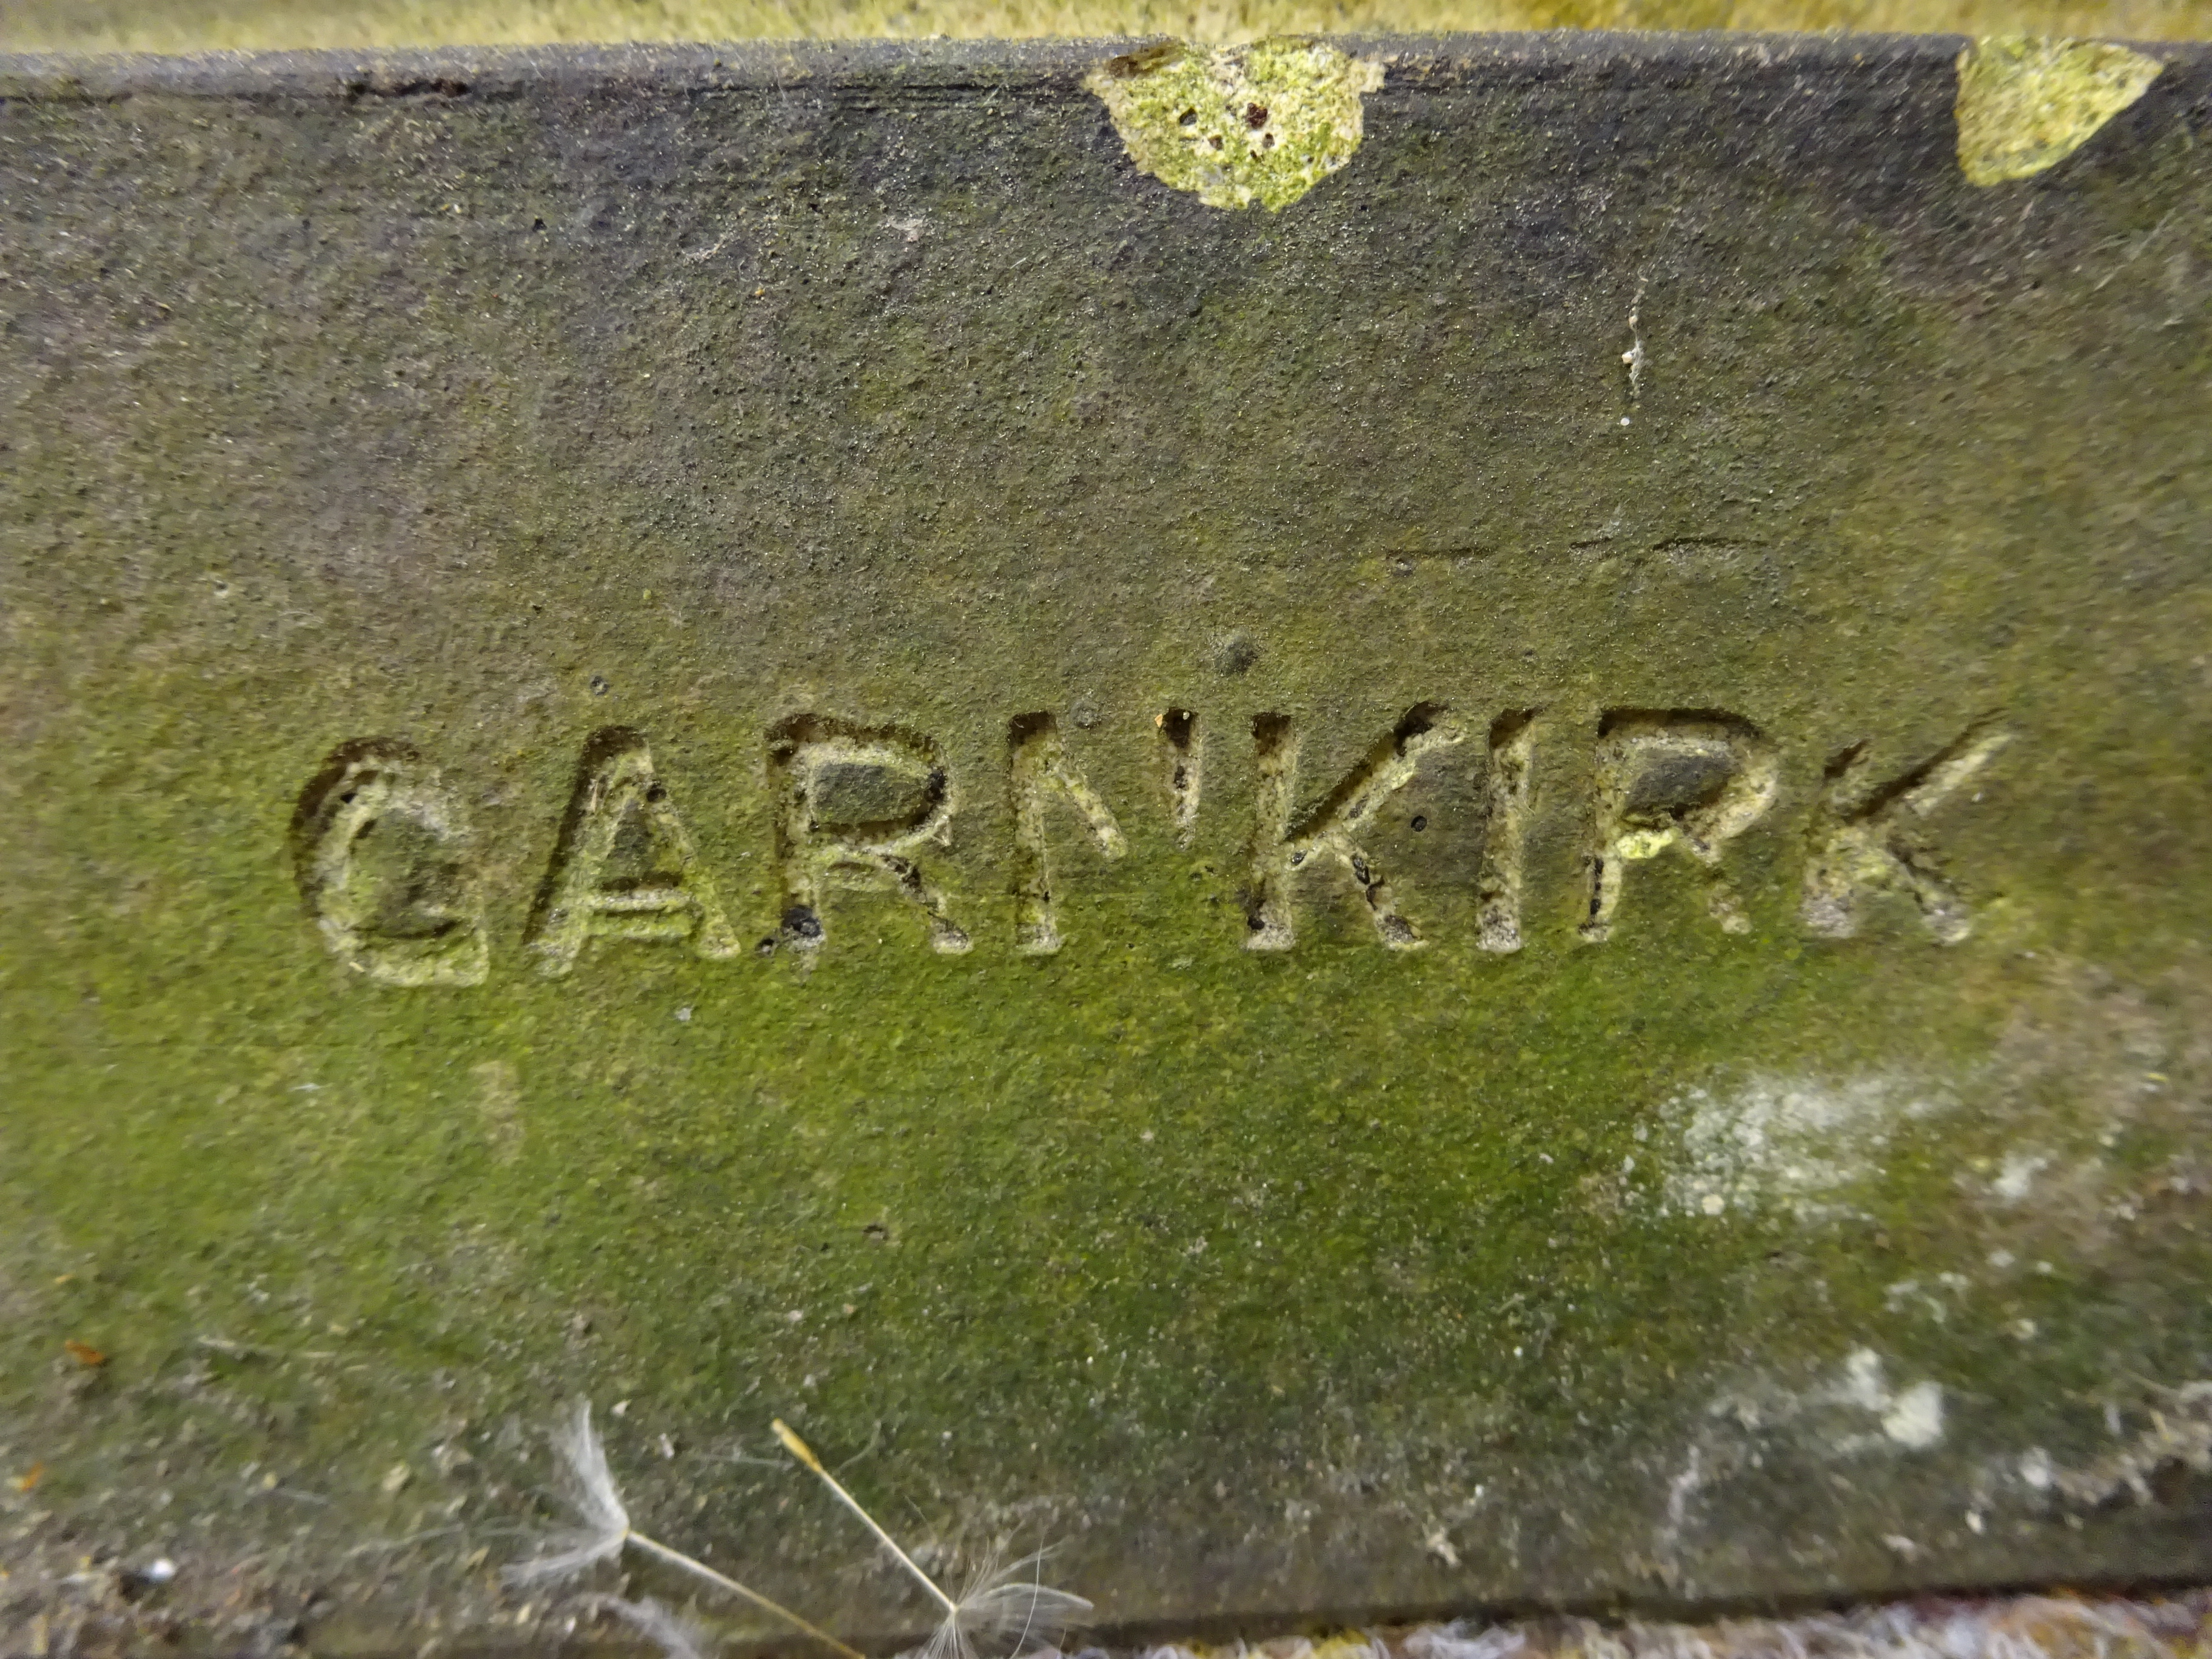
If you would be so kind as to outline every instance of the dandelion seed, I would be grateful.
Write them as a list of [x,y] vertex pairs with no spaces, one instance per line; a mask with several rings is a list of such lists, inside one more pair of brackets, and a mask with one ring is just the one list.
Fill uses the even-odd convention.
[[599,1595],[587,1598],[587,1605],[599,1611],[612,1614],[635,1629],[671,1659],[704,1659],[708,1638],[701,1628],[682,1619],[649,1597],[634,1602],[612,1595]]
[[859,1518],[943,1611],[943,1616],[921,1650],[922,1659],[980,1659],[979,1642],[1017,1654],[1057,1648],[1066,1630],[1091,1611],[1092,1604],[1085,1598],[1042,1583],[1036,1577],[1043,1559],[1042,1553],[1004,1566],[987,1560],[957,1600],[946,1593],[826,1468],[810,1446],[779,1419],[771,1427],[794,1458],[817,1475],[840,1501]]
[[1040,1553],[1001,1566],[988,1559],[970,1580],[951,1613],[940,1622],[923,1650],[924,1659],[978,1659],[985,1650],[1020,1655],[1059,1650],[1066,1631],[1091,1612],[1092,1604],[1084,1597],[1043,1584],[1038,1578],[1044,1556]]
[[556,1550],[506,1567],[502,1574],[508,1584],[519,1586],[568,1578],[600,1561],[613,1559],[631,1545],[687,1574],[731,1594],[776,1617],[849,1659],[865,1657],[793,1611],[702,1563],[635,1529],[609,1469],[602,1444],[592,1425],[590,1403],[580,1401],[569,1425],[551,1437],[563,1465],[566,1495],[583,1524],[555,1534]]
[[579,1401],[571,1423],[551,1437],[563,1468],[564,1495],[584,1523],[554,1535],[559,1549],[504,1568],[502,1576],[510,1585],[520,1586],[571,1577],[597,1562],[617,1556],[631,1534],[629,1518],[614,1484],[601,1443],[592,1425],[589,1401]]
[[790,1609],[699,1561],[634,1530],[628,1534],[628,1541],[690,1574],[738,1596],[778,1618],[848,1659],[866,1659],[864,1656]]

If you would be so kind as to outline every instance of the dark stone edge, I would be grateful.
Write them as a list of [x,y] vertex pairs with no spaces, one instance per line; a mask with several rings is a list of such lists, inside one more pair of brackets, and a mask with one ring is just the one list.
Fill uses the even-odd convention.
[[[465,99],[509,96],[528,90],[604,91],[649,83],[662,91],[854,84],[941,92],[1018,82],[1048,94],[1079,93],[1082,76],[1101,61],[1164,36],[1074,40],[571,45],[417,50],[221,52],[176,57],[127,54],[0,53],[0,97],[45,102],[111,101],[135,96]],[[1389,60],[1395,75],[1432,82],[1506,70],[1590,71],[1637,67],[1870,70],[1950,62],[1968,42],[1963,35],[1656,33],[1564,31],[1541,33],[1329,36],[1345,50]],[[2168,61],[2212,60],[2212,42],[2144,42],[2136,47]]]

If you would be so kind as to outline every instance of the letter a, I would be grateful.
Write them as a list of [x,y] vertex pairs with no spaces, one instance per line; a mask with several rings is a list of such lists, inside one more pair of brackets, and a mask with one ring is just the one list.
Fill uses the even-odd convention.
[[653,943],[687,943],[702,957],[734,957],[740,949],[686,830],[654,775],[649,748],[642,734],[623,727],[600,731],[586,744],[575,788],[527,941],[539,957],[541,972],[551,978],[568,974],[587,940],[605,939]]
[[1294,831],[1290,826],[1297,771],[1297,741],[1288,716],[1261,715],[1253,723],[1257,764],[1257,821],[1247,901],[1247,950],[1287,951],[1295,944],[1293,879],[1321,854],[1334,860],[1348,871],[1367,902],[1380,943],[1390,949],[1413,950],[1425,943],[1412,924],[1398,915],[1384,872],[1353,838],[1371,825],[1382,801],[1413,779],[1427,752],[1462,741],[1464,734],[1440,706],[1423,704],[1409,711],[1389,738],[1378,745]]
[[2010,732],[1985,724],[1975,726],[1926,763],[1883,787],[1864,792],[1854,786],[1865,764],[1864,744],[1844,750],[1826,769],[1826,789],[1813,825],[1801,915],[1808,928],[1822,937],[1849,938],[1858,931],[1860,900],[1869,890],[1910,893],[1930,933],[1942,944],[1957,944],[1971,933],[1972,915],[1956,888],[1942,874],[1917,824],[1979,773],[2010,738]]
[[1044,825],[1048,792],[1057,789],[1082,817],[1104,859],[1119,860],[1126,852],[1126,840],[1113,815],[1067,756],[1051,714],[1036,714],[1016,718],[1010,728],[1010,781],[1015,824],[1014,884],[1016,951],[1027,955],[1052,954],[1060,948]]

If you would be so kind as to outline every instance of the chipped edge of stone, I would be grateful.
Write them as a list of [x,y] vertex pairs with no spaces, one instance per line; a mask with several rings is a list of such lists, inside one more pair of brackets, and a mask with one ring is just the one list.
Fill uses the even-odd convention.
[[1969,183],[1984,186],[2033,176],[2069,155],[2142,96],[2165,66],[2160,59],[2112,43],[2014,35],[1978,39],[1957,58],[1957,154],[1962,172]]
[[1141,171],[1218,209],[1286,208],[1347,163],[1364,139],[1364,94],[1383,85],[1384,67],[1310,37],[1283,35],[1239,46],[1206,48],[1177,40],[1105,61],[1084,82],[1103,103],[1132,161]]

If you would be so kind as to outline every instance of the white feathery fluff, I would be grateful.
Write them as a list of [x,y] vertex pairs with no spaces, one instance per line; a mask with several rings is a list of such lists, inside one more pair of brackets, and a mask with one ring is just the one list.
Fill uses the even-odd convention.
[[[800,1631],[846,1659],[865,1659],[857,1650],[796,1613],[726,1574],[635,1528],[611,1476],[602,1444],[592,1426],[588,1401],[579,1401],[568,1423],[550,1436],[561,1462],[565,1497],[582,1523],[553,1534],[550,1550],[503,1569],[505,1581],[516,1587],[568,1578],[600,1561],[613,1559],[629,1545],[685,1574],[744,1601]],[[689,1629],[669,1615],[640,1615],[635,1609],[654,1607],[653,1602],[620,1602],[615,1598],[602,1598],[626,1618],[650,1617],[654,1630],[671,1636]]]
[[1424,1626],[1413,1632],[1402,1644],[1405,1652],[1415,1659],[1504,1659],[1527,1645],[1525,1636],[1521,1631],[1507,1626],[1480,1626],[1457,1620],[1452,1624]]
[[710,1642],[701,1627],[679,1617],[651,1597],[632,1601],[615,1595],[599,1595],[586,1598],[586,1604],[599,1611],[611,1614],[627,1623],[661,1650],[667,1659],[704,1659]]
[[1028,1655],[1047,1650],[1056,1652],[1066,1632],[1091,1612],[1093,1605],[1085,1597],[1042,1583],[1039,1575],[1043,1559],[1042,1552],[1005,1565],[987,1559],[921,1650],[922,1659],[981,1659],[985,1654]]
[[518,1586],[567,1579],[599,1561],[617,1557],[632,1532],[629,1516],[613,1481],[601,1443],[592,1426],[589,1401],[578,1401],[570,1421],[550,1437],[562,1462],[564,1495],[582,1523],[551,1535],[552,1550],[503,1569],[507,1583]]
[[771,1429],[794,1458],[819,1479],[836,1499],[865,1524],[907,1573],[919,1583],[943,1611],[943,1617],[919,1653],[919,1659],[982,1659],[982,1643],[996,1654],[1058,1653],[1058,1641],[1067,1627],[1091,1610],[1085,1598],[1042,1584],[1036,1573],[1044,1557],[1039,1553],[1003,1567],[994,1559],[987,1559],[960,1599],[948,1595],[825,1466],[805,1440],[780,1419],[772,1421]]

